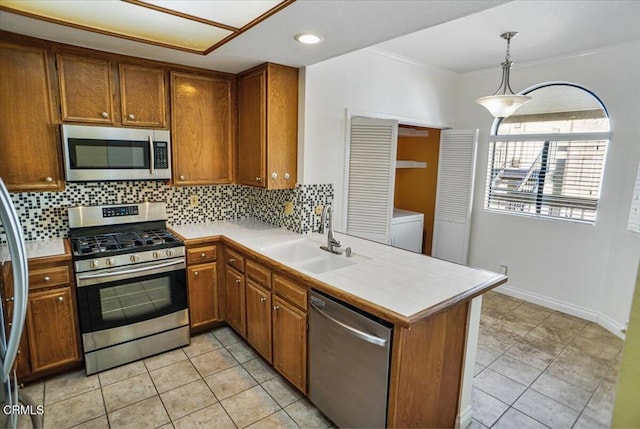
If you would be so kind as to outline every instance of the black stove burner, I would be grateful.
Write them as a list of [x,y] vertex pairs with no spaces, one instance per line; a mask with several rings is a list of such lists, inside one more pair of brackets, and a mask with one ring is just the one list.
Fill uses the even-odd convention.
[[183,245],[180,241],[168,231],[163,229],[149,229],[151,230],[128,231],[109,233],[90,236],[84,236],[73,238],[74,256],[80,256],[89,257],[96,254],[103,256],[114,254],[149,250],[156,248],[172,247]]

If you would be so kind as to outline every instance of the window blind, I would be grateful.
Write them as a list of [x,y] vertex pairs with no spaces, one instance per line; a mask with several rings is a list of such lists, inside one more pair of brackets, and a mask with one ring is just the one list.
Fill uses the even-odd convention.
[[[500,141],[490,141],[485,207],[490,210],[552,218],[567,219],[590,223],[595,222],[608,141],[606,138],[583,139],[585,136],[576,136],[571,140],[567,134],[559,136],[551,134],[542,137],[536,134],[535,139],[510,141],[502,135]],[[518,140],[526,136],[519,135]]]

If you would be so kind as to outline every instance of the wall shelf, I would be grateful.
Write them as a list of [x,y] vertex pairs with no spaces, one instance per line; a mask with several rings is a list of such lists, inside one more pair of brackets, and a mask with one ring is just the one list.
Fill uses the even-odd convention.
[[427,164],[426,162],[422,162],[410,160],[397,160],[396,164],[396,168],[398,169],[405,168],[410,168],[425,169],[427,168]]

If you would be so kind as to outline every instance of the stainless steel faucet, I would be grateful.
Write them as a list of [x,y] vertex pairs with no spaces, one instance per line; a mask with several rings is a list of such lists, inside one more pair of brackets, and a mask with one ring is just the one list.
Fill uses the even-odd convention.
[[328,220],[327,245],[325,246],[320,246],[320,248],[331,253],[338,254],[342,254],[342,251],[335,249],[341,246],[341,242],[334,238],[332,226],[332,207],[328,204],[324,206],[321,218],[321,224],[318,232],[322,234],[324,231],[327,220]]

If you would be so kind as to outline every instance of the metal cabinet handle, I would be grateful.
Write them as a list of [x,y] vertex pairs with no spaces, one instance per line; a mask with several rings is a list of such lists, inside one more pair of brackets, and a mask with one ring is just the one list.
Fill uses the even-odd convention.
[[236,279],[235,282],[236,284],[240,284],[241,283],[241,279]]
[[260,177],[256,177],[256,182],[261,182],[262,180],[262,178]]
[[260,297],[260,302],[262,302],[262,303],[266,302],[266,297]]
[[194,276],[199,276],[199,272],[197,271],[195,271],[194,274]]
[[230,263],[235,263],[236,259],[235,261],[235,258],[229,258],[228,261]]
[[287,180],[291,179],[290,178],[290,174],[289,173],[285,173],[284,175],[284,179]]
[[42,279],[46,282],[47,282],[51,280],[49,276],[46,276]]
[[200,257],[201,255],[201,258],[205,258],[206,257],[206,253],[201,253]]
[[179,178],[179,180],[185,180],[185,176],[184,175],[180,175]]
[[9,302],[13,302],[15,298],[13,296],[9,298],[6,298],[6,301]]
[[45,176],[45,180],[48,184],[49,183],[53,182],[53,178],[51,176],[47,176],[46,178]]
[[60,296],[57,298],[58,302],[62,302],[64,301],[64,297],[62,296]]
[[280,307],[278,305],[274,305],[276,306],[273,306],[273,310],[277,310],[275,311],[279,310]]
[[106,118],[105,119],[109,117],[108,113],[103,111],[101,114],[102,118]]
[[272,180],[273,178],[274,180],[278,178],[278,174],[275,172],[273,172],[271,176]]
[[130,113],[129,115],[128,113],[128,119],[133,120],[135,119],[135,115]]

